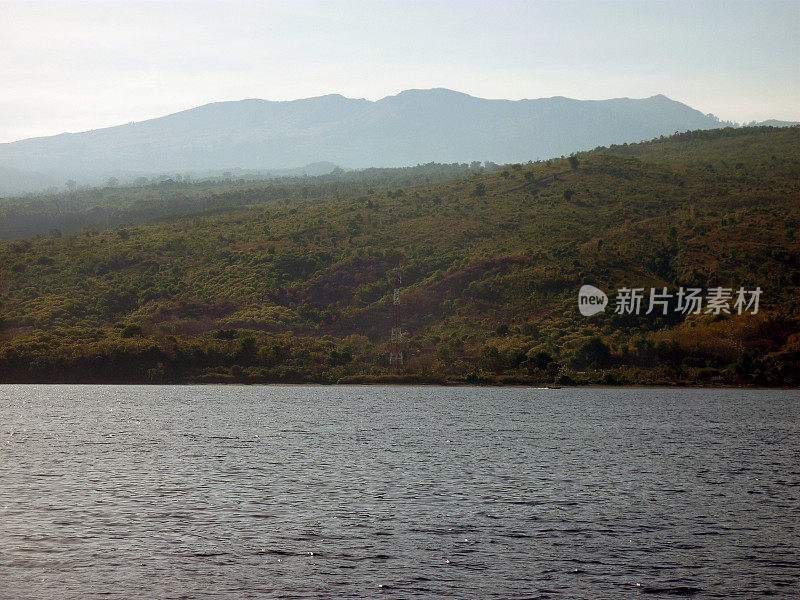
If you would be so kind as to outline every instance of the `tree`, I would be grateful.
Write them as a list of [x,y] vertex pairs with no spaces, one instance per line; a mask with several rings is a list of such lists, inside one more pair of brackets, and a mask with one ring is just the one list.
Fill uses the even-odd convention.
[[528,364],[530,368],[533,368],[543,370],[547,369],[548,365],[554,361],[551,355],[544,351],[538,351],[534,353],[528,355]]
[[331,366],[335,366],[344,365],[352,362],[353,358],[351,352],[346,350],[342,351],[332,350],[327,358],[326,363]]
[[249,334],[239,340],[239,352],[241,356],[249,358],[254,356],[258,350],[258,345],[256,340],[254,336]]
[[575,355],[575,361],[578,365],[592,367],[601,367],[607,365],[610,360],[610,348],[598,337],[593,337],[583,344],[578,350]]
[[130,338],[142,335],[142,328],[137,324],[127,324],[121,331],[121,337],[126,338]]
[[494,346],[486,345],[483,349],[481,360],[481,365],[489,372],[500,374],[502,372],[503,366],[503,361],[502,356],[498,349]]

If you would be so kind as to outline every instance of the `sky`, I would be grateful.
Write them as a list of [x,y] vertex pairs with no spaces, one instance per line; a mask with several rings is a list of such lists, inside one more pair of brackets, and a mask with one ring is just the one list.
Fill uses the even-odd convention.
[[800,121],[800,0],[771,2],[641,0],[632,2],[580,1],[364,1],[198,2],[117,1],[91,2],[0,2],[0,143],[31,137],[88,130],[156,117],[212,102],[248,98],[287,100],[337,93],[354,98],[379,99],[406,89],[444,87],[481,97],[517,99],[562,96],[581,99],[644,98],[660,93],[723,119],[741,122],[773,118]]

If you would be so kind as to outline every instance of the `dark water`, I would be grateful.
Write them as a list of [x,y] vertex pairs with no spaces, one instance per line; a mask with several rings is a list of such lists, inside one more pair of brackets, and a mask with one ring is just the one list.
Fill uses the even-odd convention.
[[737,391],[578,389],[559,390],[384,387],[208,387],[0,386],[0,599],[121,598],[648,598],[689,596],[697,598],[800,598],[800,393],[793,391]]

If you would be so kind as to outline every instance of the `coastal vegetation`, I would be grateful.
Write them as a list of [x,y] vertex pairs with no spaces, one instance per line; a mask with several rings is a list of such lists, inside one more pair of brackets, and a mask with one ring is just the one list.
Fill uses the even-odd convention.
[[[510,165],[435,165],[256,181],[223,178],[201,182],[168,179],[129,187],[114,187],[0,200],[0,272],[0,382],[449,382],[506,384],[797,385],[800,362],[800,129],[749,127],[683,133],[642,143],[602,148],[558,159]],[[624,287],[762,289],[758,312],[616,314],[613,304],[592,318],[579,314],[576,294],[587,283],[610,293]],[[400,271],[405,363],[400,370],[387,363],[393,276]]]

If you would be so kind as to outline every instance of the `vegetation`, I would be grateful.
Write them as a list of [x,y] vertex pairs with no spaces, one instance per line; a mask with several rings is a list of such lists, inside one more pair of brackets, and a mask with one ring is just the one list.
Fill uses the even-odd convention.
[[[0,202],[4,232],[27,214],[31,231],[45,223],[52,233],[0,242],[0,381],[227,382],[351,382],[390,381],[548,384],[553,383],[737,385],[796,385],[800,366],[800,238],[800,137],[798,129],[757,127],[685,133],[640,144],[598,149],[568,158],[483,170],[473,165],[428,165],[409,170],[386,170],[281,180],[151,184]],[[762,287],[759,314],[617,315],[612,308],[588,318],[577,311],[577,291],[584,282],[612,292],[621,287]],[[401,371],[388,366],[387,349],[392,277],[400,269],[407,363]],[[104,214],[79,233],[79,215]]]
[[66,192],[0,199],[0,239],[22,238],[44,234],[59,234],[174,219],[180,217],[218,213],[247,205],[273,200],[286,202],[323,196],[339,198],[399,190],[409,186],[454,180],[470,174],[495,171],[499,167],[493,163],[451,164],[431,163],[404,168],[346,171],[337,168],[327,175],[295,177],[260,176],[226,172],[223,176],[193,181],[190,176],[177,173],[149,179],[142,177],[136,179],[136,185],[119,188],[117,178],[109,178],[105,186],[78,190],[74,180],[66,181]]

